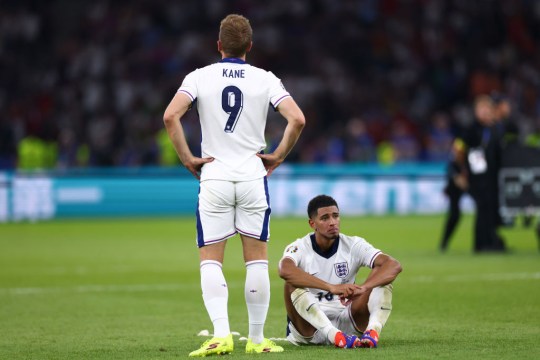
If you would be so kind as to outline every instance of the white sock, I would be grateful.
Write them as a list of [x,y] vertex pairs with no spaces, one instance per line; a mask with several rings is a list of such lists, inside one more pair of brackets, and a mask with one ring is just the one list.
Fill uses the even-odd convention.
[[249,326],[249,337],[253,343],[258,344],[262,342],[264,338],[263,330],[269,306],[270,298],[270,284],[268,270],[268,260],[257,260],[255,261],[246,262],[245,300],[247,305]]
[[214,337],[225,337],[229,335],[230,331],[227,308],[228,296],[228,288],[222,270],[222,264],[216,261],[207,260],[200,262],[201,285],[204,303],[214,327]]
[[322,333],[332,343],[334,343],[335,335],[340,331],[335,327],[334,327],[326,315],[320,308],[317,299],[307,290],[302,288],[298,288],[291,293],[291,297],[292,303],[299,315],[311,324],[316,329]]
[[393,288],[392,283],[384,286],[374,288],[371,293],[368,302],[368,309],[370,313],[369,321],[366,330],[374,329],[379,335],[392,311],[392,290]]

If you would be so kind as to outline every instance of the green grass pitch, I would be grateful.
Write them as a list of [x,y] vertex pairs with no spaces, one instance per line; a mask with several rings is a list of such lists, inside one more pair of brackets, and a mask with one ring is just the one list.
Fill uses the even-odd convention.
[[[184,358],[207,338],[196,336],[201,329],[212,329],[202,303],[193,218],[163,219],[114,219],[81,221],[73,220],[0,225],[0,359],[157,359]],[[540,255],[533,230],[519,227],[502,231],[513,252],[503,255],[475,255],[471,253],[471,216],[465,216],[446,254],[438,253],[437,248],[443,220],[442,216],[343,217],[341,232],[363,236],[376,246],[401,261],[404,269],[394,285],[394,310],[382,334],[379,349],[346,350],[329,347],[295,347],[283,342],[285,353],[264,355],[277,359],[350,358],[377,359],[540,359]],[[285,313],[282,297],[282,283],[277,274],[277,263],[286,244],[309,231],[306,219],[274,219],[271,224],[272,239],[269,246],[272,298],[265,333],[269,337],[284,337]],[[229,285],[229,313],[232,330],[245,336],[247,332],[247,315],[243,298],[244,266],[240,251],[239,240],[237,236],[228,242],[224,269]],[[245,343],[236,339],[236,349],[230,358],[248,358],[244,351]],[[367,275],[365,269],[358,280]]]

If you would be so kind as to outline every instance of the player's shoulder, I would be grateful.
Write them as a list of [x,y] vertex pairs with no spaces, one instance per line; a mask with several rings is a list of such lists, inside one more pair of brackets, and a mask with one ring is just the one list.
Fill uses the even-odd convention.
[[366,241],[364,238],[356,235],[349,235],[341,233],[340,234],[340,238],[346,241],[355,242],[359,242]]
[[351,247],[354,246],[360,245],[369,244],[363,237],[357,236],[355,235],[351,236],[341,233],[340,234],[340,241],[350,245]]
[[214,63],[198,68],[197,68],[190,73],[191,74],[202,74],[214,71],[218,68],[220,68],[220,63]]
[[293,253],[298,251],[298,249],[306,247],[310,242],[310,234],[309,233],[303,237],[299,238],[298,238],[289,244],[285,247],[285,252],[293,252]]
[[250,72],[268,80],[278,79],[276,75],[271,71],[262,68],[249,64],[245,64],[246,68]]

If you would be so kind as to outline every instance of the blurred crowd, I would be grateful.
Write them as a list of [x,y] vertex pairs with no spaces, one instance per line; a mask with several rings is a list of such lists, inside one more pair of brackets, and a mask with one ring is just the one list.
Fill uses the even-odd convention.
[[[513,101],[512,119],[523,137],[540,129],[540,2],[532,0],[500,1],[468,0],[325,0],[223,1],[219,0],[43,1],[3,0],[0,7],[0,169],[45,167],[174,165],[178,163],[162,125],[163,112],[185,75],[196,68],[219,60],[216,44],[220,20],[228,13],[240,13],[249,18],[254,30],[254,48],[248,55],[248,63],[273,71],[281,79],[305,113],[308,125],[288,161],[311,163],[439,161],[447,160],[452,140],[459,129],[473,121],[472,101],[478,94],[503,93]],[[185,123],[188,140],[196,154],[200,148],[200,132],[195,110],[191,111]],[[283,120],[271,112],[267,132],[269,150],[279,143]]]

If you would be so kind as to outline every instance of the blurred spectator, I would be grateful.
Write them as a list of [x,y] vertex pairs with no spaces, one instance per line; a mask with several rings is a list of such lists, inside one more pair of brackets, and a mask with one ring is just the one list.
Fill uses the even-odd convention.
[[495,122],[494,127],[503,148],[509,144],[517,142],[519,139],[519,130],[511,117],[512,113],[512,105],[509,98],[503,94],[495,92],[490,95],[494,103]]
[[442,112],[436,112],[433,117],[431,124],[427,131],[426,146],[426,160],[436,162],[448,161],[454,136],[451,129],[450,119],[448,115]]
[[53,142],[48,142],[34,136],[28,136],[21,140],[18,145],[18,168],[25,170],[42,169],[50,169],[55,166],[57,157],[57,145]]
[[397,162],[408,162],[420,160],[420,144],[414,136],[411,131],[403,121],[398,120],[394,122],[390,131],[389,144],[393,147],[394,159]]
[[16,164],[17,156],[17,146],[15,142],[15,133],[14,129],[6,124],[0,122],[0,170],[6,170],[15,168]]
[[156,135],[156,141],[158,148],[159,159],[158,164],[162,166],[174,166],[179,164],[180,162],[179,158],[170,140],[167,132],[165,128],[161,129]]
[[466,174],[466,162],[464,158],[465,154],[462,150],[463,145],[459,137],[453,143],[451,147],[448,164],[446,170],[446,184],[443,191],[447,198],[448,202],[447,212],[444,226],[439,248],[443,252],[447,250],[451,239],[460,220],[461,216],[460,200],[468,188],[468,182]]
[[540,121],[539,121],[534,131],[527,135],[525,139],[525,143],[527,146],[540,148]]
[[[536,1],[520,0],[509,2],[445,0],[337,1],[278,0],[266,2],[247,0],[213,1],[189,0],[175,2],[156,0],[110,1],[106,0],[46,1],[21,0],[0,2],[0,140],[0,166],[13,168],[17,144],[30,135],[59,143],[59,167],[160,164],[164,155],[159,153],[163,148],[156,139],[161,128],[163,101],[176,91],[178,81],[191,69],[220,59],[217,52],[211,50],[217,38],[214,25],[225,14],[235,12],[248,16],[257,27],[253,40],[260,44],[250,55],[253,64],[280,73],[285,86],[292,91],[306,114],[307,126],[301,141],[289,156],[289,161],[328,162],[372,160],[367,142],[352,141],[348,119],[360,118],[385,161],[435,160],[441,158],[443,149],[433,149],[438,135],[432,115],[439,109],[446,109],[440,116],[450,119],[450,129],[461,119],[456,114],[477,95],[497,91],[505,93],[515,106],[513,117],[523,139],[540,119],[540,8]],[[185,131],[194,150],[200,143],[200,135],[195,125]],[[88,161],[74,160],[73,149],[83,149],[87,143]],[[405,128],[393,122],[407,119]],[[70,136],[63,132],[64,127],[72,129]],[[334,136],[324,136],[329,128]],[[272,135],[266,134],[271,146]]]
[[345,136],[347,147],[346,151],[347,159],[352,162],[372,162],[376,161],[376,150],[374,141],[367,131],[365,122],[359,118],[353,118],[347,123],[346,134]]

